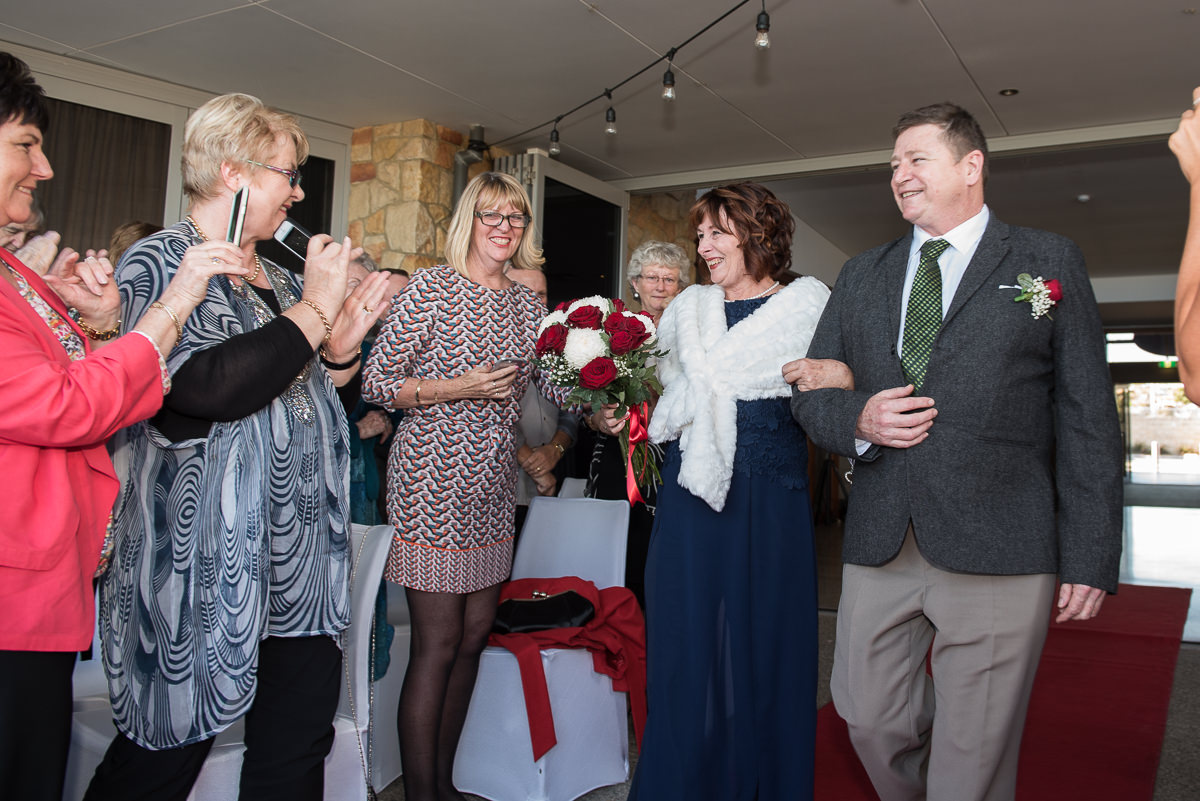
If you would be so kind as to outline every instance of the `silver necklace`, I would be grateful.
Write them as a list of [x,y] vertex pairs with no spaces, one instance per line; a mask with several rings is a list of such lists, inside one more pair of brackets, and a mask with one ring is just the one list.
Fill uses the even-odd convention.
[[775,281],[772,285],[763,291],[753,296],[747,298],[729,299],[725,299],[726,303],[748,300],[760,299],[771,292],[780,285],[780,281]]

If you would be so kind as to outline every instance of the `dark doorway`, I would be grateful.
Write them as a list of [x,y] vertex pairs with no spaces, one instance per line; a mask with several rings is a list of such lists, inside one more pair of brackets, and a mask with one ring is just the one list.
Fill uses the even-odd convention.
[[619,240],[621,208],[563,183],[547,177],[545,181],[542,231],[550,309],[563,301],[594,295],[619,297],[620,253]]
[[[313,234],[330,232],[332,218],[334,161],[311,155],[300,168],[305,199],[291,209],[289,217],[300,224],[304,229]],[[294,272],[303,273],[303,260],[298,258],[272,239],[258,242],[257,251],[264,257]]]

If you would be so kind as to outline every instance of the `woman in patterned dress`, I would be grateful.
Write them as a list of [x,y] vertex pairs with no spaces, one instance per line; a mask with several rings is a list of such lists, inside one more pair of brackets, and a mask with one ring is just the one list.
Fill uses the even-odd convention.
[[[406,801],[457,801],[462,798],[452,785],[453,761],[473,688],[479,659],[495,616],[500,584],[508,577],[512,561],[516,467],[512,429],[519,416],[519,399],[528,383],[537,327],[545,312],[534,292],[504,276],[506,261],[518,269],[537,269],[544,262],[530,232],[530,202],[522,186],[507,175],[485,172],[468,183],[447,231],[447,265],[418,271],[392,308],[364,368],[364,399],[407,411],[394,436],[389,463],[389,519],[396,529],[385,578],[404,586],[412,621],[411,653],[397,712]],[[496,364],[505,357],[523,360],[518,366]]]
[[[88,799],[186,799],[216,735],[244,715],[246,748],[239,785],[242,799],[321,799],[341,681],[339,634],[349,624],[348,493],[347,423],[335,390],[358,371],[360,341],[381,311],[385,277],[374,274],[346,293],[350,242],[314,235],[308,247],[303,281],[255,254],[255,241],[271,237],[291,206],[303,199],[298,170],[309,148],[297,121],[245,94],[215,97],[195,112],[184,129],[183,176],[191,211],[184,220],[133,245],[117,267],[125,320],[139,320],[170,276],[197,260],[232,259],[246,268],[241,279],[214,279],[167,360],[175,384],[158,416],[120,432],[114,454],[124,489],[116,507],[115,554],[101,592],[101,635],[118,733],[88,788]],[[222,243],[235,191],[250,187],[241,242]]]
[[[77,652],[89,647],[95,626],[93,578],[102,567],[107,525],[119,485],[104,443],[117,429],[154,414],[170,386],[161,353],[169,352],[178,336],[171,317],[161,310],[142,318],[126,336],[119,336],[120,299],[108,260],[91,255],[66,259],[45,279],[6,250],[0,249],[0,395],[5,413],[0,417],[0,460],[5,478],[0,484],[0,715],[0,796],[28,801],[60,800],[63,791],[72,716],[72,674]],[[35,186],[54,175],[41,146],[48,120],[44,94],[22,60],[0,52],[0,226],[28,220]],[[241,265],[204,259],[179,272],[157,300],[182,319],[203,299],[208,278],[218,273],[245,274]]]

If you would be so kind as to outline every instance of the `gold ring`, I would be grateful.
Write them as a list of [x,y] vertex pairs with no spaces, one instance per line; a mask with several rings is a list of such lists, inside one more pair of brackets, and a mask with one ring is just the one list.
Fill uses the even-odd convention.
[[363,310],[369,314],[374,312],[374,309],[364,304],[362,307]]

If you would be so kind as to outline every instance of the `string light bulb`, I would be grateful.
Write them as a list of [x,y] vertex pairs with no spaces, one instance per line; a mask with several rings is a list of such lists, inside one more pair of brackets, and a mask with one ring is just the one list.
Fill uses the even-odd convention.
[[555,125],[550,134],[548,151],[551,156],[558,156],[561,152],[560,139],[556,124]]
[[610,105],[606,111],[605,115],[606,125],[604,130],[606,134],[611,135],[617,134],[616,115],[614,108]]
[[770,46],[769,32],[770,28],[770,18],[765,9],[765,0],[763,0],[762,9],[757,17],[756,28],[755,46],[760,49],[768,49]]
[[662,94],[663,101],[672,101],[676,98],[675,87],[675,78],[669,64],[668,68],[664,74],[662,82],[663,87]]

